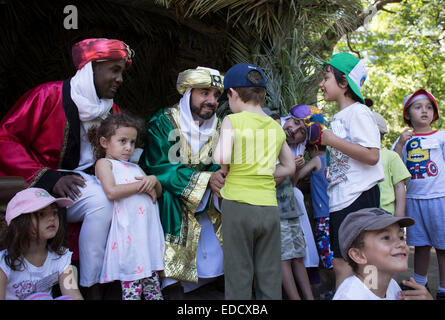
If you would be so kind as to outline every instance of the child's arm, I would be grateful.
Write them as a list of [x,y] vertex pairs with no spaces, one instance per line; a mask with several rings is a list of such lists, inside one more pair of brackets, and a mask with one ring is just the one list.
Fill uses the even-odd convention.
[[220,165],[226,165],[223,169],[228,169],[227,165],[230,164],[231,160],[234,138],[233,126],[229,118],[226,116],[223,121],[221,125],[220,134],[218,142],[213,154],[214,162]]
[[280,153],[278,158],[279,158],[280,163],[276,165],[274,173],[274,178],[286,177],[287,176],[294,175],[296,169],[293,155],[286,141],[284,141],[281,148]]
[[144,192],[148,194],[152,199],[154,204],[155,202],[156,204],[156,199],[160,197],[162,194],[162,186],[156,176],[154,175],[147,176],[144,171],[140,168],[140,169],[142,176],[140,177],[135,177],[136,180],[141,180],[142,186],[139,188],[139,192]]
[[412,128],[406,128],[401,134],[395,146],[394,147],[394,151],[398,153],[401,158],[402,158],[402,151],[403,147],[407,141],[411,139],[414,133]]
[[59,277],[59,285],[62,295],[71,297],[75,300],[84,300],[79,290],[73,267],[72,265],[69,265],[63,272]]
[[370,148],[359,145],[340,138],[334,134],[330,129],[326,129],[322,132],[321,143],[323,145],[330,146],[338,150],[352,158],[358,161],[365,163],[369,165],[374,165],[378,163],[379,159],[379,148]]
[[109,200],[115,200],[127,197],[134,194],[140,193],[141,182],[137,182],[126,184],[116,184],[114,178],[112,171],[112,163],[103,158],[96,161],[96,177],[100,180],[106,195]]
[[276,177],[274,178],[276,187],[284,181],[286,177]]
[[320,169],[322,164],[320,159],[317,155],[317,157],[312,158],[307,164],[296,173],[296,182],[297,182],[305,177],[313,171],[316,171]]
[[0,300],[5,300],[6,298],[6,293],[7,279],[6,275],[0,267]]
[[403,180],[394,185],[395,199],[395,207],[394,216],[399,217],[401,217],[405,216],[406,195],[405,181]]
[[139,187],[140,192],[147,192],[153,189],[153,187],[156,194],[156,198],[160,197],[162,193],[162,186],[156,176],[154,175],[147,176],[145,172],[140,168],[139,167],[142,176],[140,177],[135,177],[136,180],[141,180],[142,184],[140,188]]

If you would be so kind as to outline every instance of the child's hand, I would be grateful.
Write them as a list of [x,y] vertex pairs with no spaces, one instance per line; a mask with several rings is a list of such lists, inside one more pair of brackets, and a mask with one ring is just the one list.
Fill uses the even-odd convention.
[[303,166],[304,168],[305,163],[304,156],[302,155],[297,155],[294,160],[296,168],[296,170],[300,170]]
[[411,139],[414,133],[412,128],[406,128],[401,134],[399,140],[399,142],[402,146],[405,145],[406,142]]
[[334,134],[331,129],[326,129],[322,131],[321,134],[320,138],[321,138],[320,144],[323,145],[330,146],[330,141],[332,137]]
[[153,204],[156,204],[157,198],[157,194],[155,188],[152,189],[148,191],[147,192],[148,195],[152,198]]
[[399,300],[433,300],[432,296],[431,295],[428,291],[425,286],[416,283],[413,277],[410,277],[410,280],[403,280],[402,283],[407,286],[413,289],[409,290],[404,290],[399,292],[398,295]]
[[[153,175],[149,175],[151,176],[147,176],[135,177],[136,180],[141,180],[141,183],[139,187],[138,188],[138,193],[148,193],[153,190],[156,184],[157,182],[158,184],[158,179]],[[154,198],[156,199],[156,195]]]

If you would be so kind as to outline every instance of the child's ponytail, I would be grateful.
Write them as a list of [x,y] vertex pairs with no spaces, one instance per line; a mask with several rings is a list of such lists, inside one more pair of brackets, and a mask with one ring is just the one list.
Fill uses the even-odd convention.
[[99,128],[99,126],[94,126],[89,129],[87,133],[87,137],[92,146],[95,160],[97,160],[104,157],[105,156],[105,152],[104,148],[100,145],[100,141],[99,140],[100,138],[98,134]]

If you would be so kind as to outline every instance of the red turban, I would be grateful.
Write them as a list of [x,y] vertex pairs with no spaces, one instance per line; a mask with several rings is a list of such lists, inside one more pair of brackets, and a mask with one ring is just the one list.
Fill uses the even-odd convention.
[[96,39],[85,39],[75,44],[72,49],[72,54],[73,62],[77,70],[81,69],[86,64],[90,61],[103,60],[117,60],[126,59],[126,67],[128,68],[131,64],[132,60],[131,60],[134,55],[134,51],[126,44],[120,40],[110,39],[98,38]]

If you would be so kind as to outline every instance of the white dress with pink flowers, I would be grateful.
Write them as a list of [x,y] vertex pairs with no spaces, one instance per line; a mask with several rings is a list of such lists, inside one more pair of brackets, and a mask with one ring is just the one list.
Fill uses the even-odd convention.
[[[164,233],[160,221],[158,204],[153,204],[151,197],[147,194],[134,194],[134,195],[114,201],[114,210],[106,247],[105,256],[100,279],[104,283],[116,280],[125,281],[133,281],[152,276],[153,271],[164,270],[163,260],[165,244],[164,239]],[[138,165],[133,163],[108,159],[112,165],[112,170],[116,184],[123,184],[137,182],[135,178],[143,175],[142,170]]]

